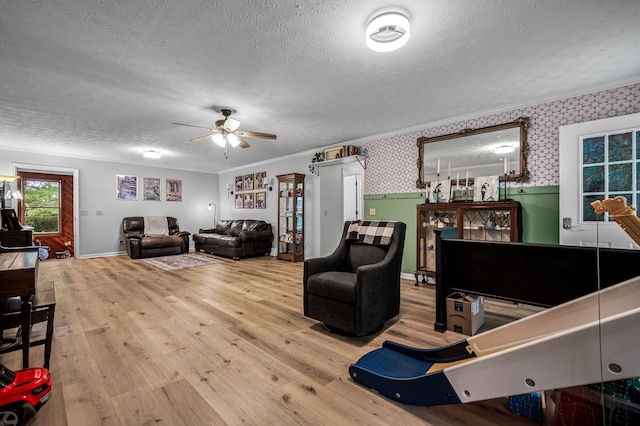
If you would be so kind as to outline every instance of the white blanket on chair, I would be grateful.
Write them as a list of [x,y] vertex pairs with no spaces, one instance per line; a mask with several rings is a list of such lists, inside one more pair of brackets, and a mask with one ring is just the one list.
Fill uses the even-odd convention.
[[165,236],[169,235],[168,224],[166,216],[144,216],[144,235],[149,236]]

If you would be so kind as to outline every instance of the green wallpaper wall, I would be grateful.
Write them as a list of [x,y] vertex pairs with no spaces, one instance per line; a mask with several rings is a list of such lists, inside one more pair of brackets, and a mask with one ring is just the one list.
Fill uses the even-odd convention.
[[[523,241],[536,243],[559,244],[559,186],[546,186],[544,187],[508,188],[509,197],[521,203],[523,211]],[[365,220],[392,220],[401,221],[407,224],[402,269],[404,273],[413,274],[415,269],[416,249],[416,205],[424,203],[426,196],[426,192],[417,192],[413,193],[381,194],[365,195]]]

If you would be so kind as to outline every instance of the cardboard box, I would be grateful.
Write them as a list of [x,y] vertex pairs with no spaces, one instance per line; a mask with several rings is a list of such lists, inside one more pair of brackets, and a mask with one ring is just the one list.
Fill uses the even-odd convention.
[[459,293],[453,293],[447,297],[446,302],[447,324],[447,329],[459,333],[471,336],[475,334],[484,322],[484,300],[482,296],[476,297]]

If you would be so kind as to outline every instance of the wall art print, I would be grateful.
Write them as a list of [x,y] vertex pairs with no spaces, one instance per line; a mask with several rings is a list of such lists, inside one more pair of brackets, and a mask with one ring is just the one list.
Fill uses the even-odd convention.
[[244,181],[244,176],[236,176],[234,180],[234,188],[235,192],[238,192],[243,191]]
[[123,175],[116,175],[116,199],[125,200],[138,200],[137,191],[137,176]]
[[266,172],[264,171],[260,172],[255,173],[255,188],[256,190],[265,189],[267,188],[267,185]]
[[265,192],[258,192],[256,193],[255,194],[255,208],[258,209],[262,209],[266,208],[266,197],[267,193]]
[[246,191],[253,190],[254,188],[254,173],[250,174],[244,175],[244,181],[243,190]]
[[429,189],[429,198],[430,202],[435,203],[448,203],[450,198],[450,194],[451,188],[449,180],[443,180],[441,181],[436,181],[431,183],[431,187]]
[[244,196],[244,203],[243,208],[248,209],[254,208],[254,193],[245,193]]
[[157,201],[161,201],[161,178],[151,178],[143,177],[143,200]]
[[183,192],[182,184],[182,180],[178,179],[172,179],[166,178],[166,201],[173,201],[182,202]]
[[474,179],[474,196],[473,200],[477,202],[482,202],[499,201],[499,176],[485,176],[483,177],[478,177]]

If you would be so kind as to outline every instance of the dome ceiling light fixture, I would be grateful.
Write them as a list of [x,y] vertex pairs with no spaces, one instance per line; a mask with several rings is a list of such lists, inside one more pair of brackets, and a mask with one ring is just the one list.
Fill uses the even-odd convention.
[[143,156],[146,158],[158,159],[161,158],[161,153],[157,151],[153,150],[146,150],[143,152]]
[[514,152],[514,146],[512,145],[502,145],[495,148],[494,153],[500,155],[498,154],[503,154],[510,153]]
[[410,37],[410,22],[406,15],[399,12],[387,12],[378,15],[371,20],[368,25],[366,31],[366,44],[372,50],[378,52],[389,52],[398,49],[407,43]]

